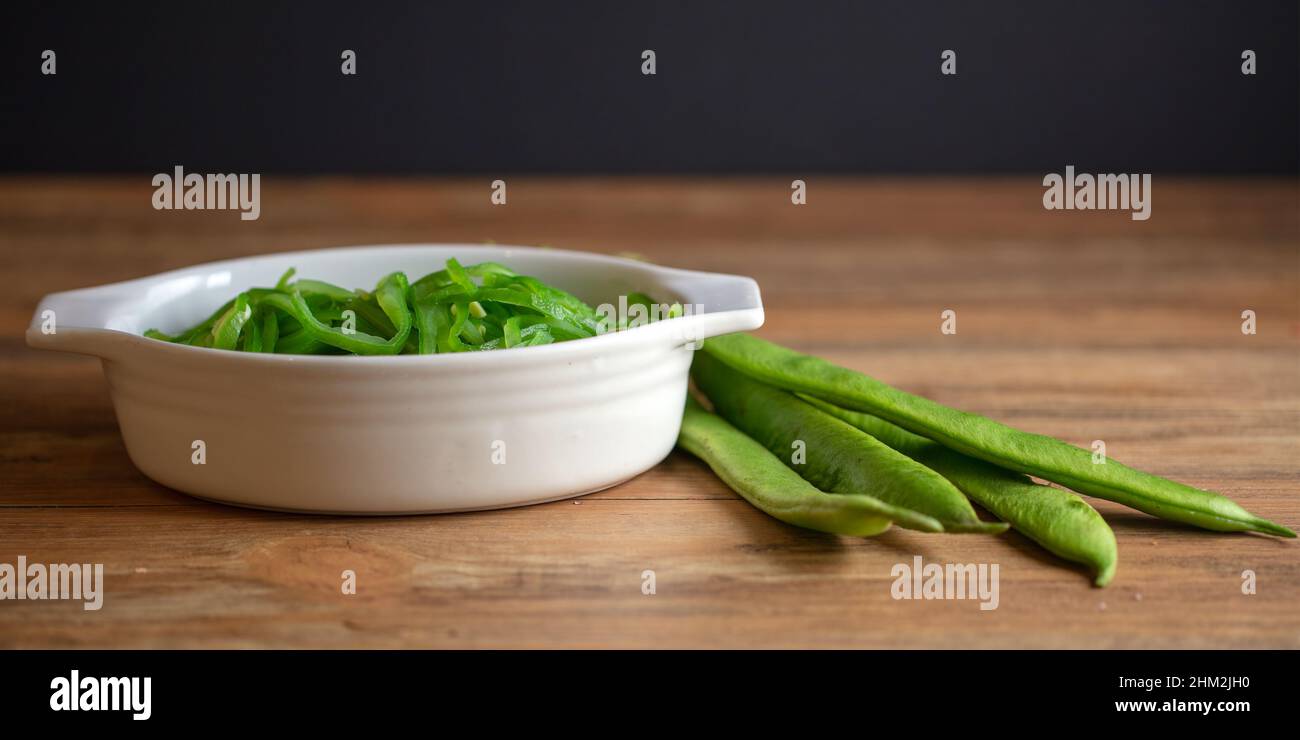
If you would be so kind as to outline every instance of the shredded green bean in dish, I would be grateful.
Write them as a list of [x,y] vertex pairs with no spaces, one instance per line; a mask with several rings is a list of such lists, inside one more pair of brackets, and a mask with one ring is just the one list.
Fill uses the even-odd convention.
[[[237,295],[200,324],[173,336],[151,328],[146,337],[174,343],[236,351],[290,354],[344,354],[367,355],[422,354],[491,350],[540,345],[588,337],[627,325],[626,317],[613,317],[599,312],[573,295],[491,261],[463,267],[455,258],[447,260],[445,268],[410,283],[403,272],[394,272],[381,279],[373,291],[350,290],[318,280],[294,279],[295,269],[289,269],[273,288],[253,288]],[[654,304],[645,294],[631,294],[629,304]],[[681,315],[681,307],[674,303],[663,318]]]

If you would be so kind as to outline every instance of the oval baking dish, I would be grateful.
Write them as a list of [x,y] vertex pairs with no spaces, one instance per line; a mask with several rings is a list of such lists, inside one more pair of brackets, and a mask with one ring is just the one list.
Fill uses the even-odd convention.
[[[319,513],[402,514],[488,509],[555,500],[607,488],[646,471],[668,455],[678,434],[693,347],[707,337],[760,327],[764,317],[757,283],[745,277],[680,270],[596,254],[521,247],[458,245],[406,245],[342,248],[268,255],[210,263],[111,285],[52,294],[42,299],[26,335],[29,346],[100,356],[128,454],[136,466],[154,481],[194,496],[244,506]],[[251,286],[271,285],[291,266],[301,275],[349,287],[373,285],[381,276],[400,269],[414,278],[441,268],[450,256],[466,264],[492,260],[571,292],[594,306],[635,291],[696,307],[696,313],[623,331],[548,345],[482,352],[371,357],[256,354],[177,345],[142,337],[148,327],[172,332],[200,321],[237,292]]]

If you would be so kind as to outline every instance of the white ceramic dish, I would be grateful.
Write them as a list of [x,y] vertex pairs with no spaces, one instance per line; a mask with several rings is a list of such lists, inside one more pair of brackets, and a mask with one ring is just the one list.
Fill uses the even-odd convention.
[[[100,356],[128,453],[138,469],[161,484],[203,498],[252,507],[323,513],[400,514],[488,509],[549,501],[604,489],[644,472],[669,454],[678,432],[694,341],[761,326],[764,316],[758,286],[750,278],[673,269],[601,255],[535,248],[462,245],[408,245],[346,248],[277,254],[211,263],[126,282],[45,296],[26,334],[29,346]],[[549,345],[479,353],[392,357],[296,356],[230,352],[170,344],[140,336],[149,327],[171,332],[197,323],[244,287],[272,285],[292,265],[301,275],[351,287],[369,287],[390,271],[403,270],[413,279],[438,269],[453,255],[465,265],[491,259],[560,287],[597,306],[633,291],[700,306],[703,312],[615,333]],[[54,334],[42,332],[47,309],[54,312]],[[195,441],[202,440],[206,462],[194,463]]]

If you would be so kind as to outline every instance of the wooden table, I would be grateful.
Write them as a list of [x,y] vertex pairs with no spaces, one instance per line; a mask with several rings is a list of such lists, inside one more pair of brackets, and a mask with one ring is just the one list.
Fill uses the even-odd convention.
[[[107,590],[103,610],[90,613],[74,602],[0,601],[0,647],[138,647],[743,647],[1300,647],[1300,552],[1295,541],[1197,531],[1097,501],[1120,541],[1119,574],[1106,590],[1020,536],[926,535],[896,529],[868,541],[828,536],[780,524],[742,502],[695,460],[679,453],[629,484],[576,500],[498,512],[400,518],[333,518],[256,512],[197,501],[146,480],[126,457],[98,363],[89,358],[28,350],[21,337],[39,296],[225,257],[335,245],[422,241],[526,243],[639,254],[668,265],[751,274],[763,287],[769,320],[761,335],[832,359],[941,402],[1084,445],[1104,439],[1113,458],[1198,486],[1220,490],[1266,518],[1300,527],[1300,192],[1293,181],[1155,181],[1152,219],[1137,223],[1124,212],[1047,212],[1039,179],[841,179],[808,176],[808,205],[790,205],[788,179],[508,179],[509,205],[491,206],[489,178],[448,180],[263,179],[261,219],[243,222],[232,212],[154,211],[149,174],[117,178],[0,178],[0,369],[0,561],[103,562]],[[935,563],[997,563],[1000,570],[999,608],[982,612],[976,602],[891,599],[891,568],[918,555]],[[958,311],[958,334],[940,334],[940,311]],[[1242,310],[1257,311],[1258,334],[1240,332]],[[357,572],[358,594],[341,594],[340,573]],[[1242,594],[1244,570],[1256,572],[1257,594]],[[644,570],[655,571],[656,594],[641,593]]]

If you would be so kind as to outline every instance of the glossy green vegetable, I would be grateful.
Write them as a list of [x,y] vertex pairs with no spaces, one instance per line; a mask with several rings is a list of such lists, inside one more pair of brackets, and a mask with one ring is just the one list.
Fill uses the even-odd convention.
[[[705,353],[696,353],[690,372],[698,388],[713,403],[714,411],[765,447],[820,490],[836,493],[868,494],[887,503],[922,513],[939,521],[945,531],[995,533],[1007,530],[1006,523],[981,522],[965,496],[944,477],[844,422],[829,416],[794,395],[751,379]],[[803,454],[797,464],[793,456],[797,446]]]
[[309,305],[303,292],[268,292],[257,297],[258,306],[281,310],[295,320],[307,336],[319,343],[361,355],[396,354],[403,349],[412,327],[411,314],[405,297],[409,286],[403,273],[393,273],[382,279],[375,291],[376,301],[394,328],[392,336],[386,339],[358,331],[350,331],[325,323]]
[[1080,497],[1068,491],[1035,483],[1028,477],[961,454],[877,417],[840,408],[816,398],[804,397],[811,405],[856,427],[877,440],[941,474],[979,504],[1046,549],[1062,558],[1087,565],[1095,572],[1095,585],[1104,586],[1113,578],[1117,562],[1117,544],[1111,528],[1093,508]]
[[1294,538],[1293,531],[1252,514],[1228,498],[1126,467],[1112,459],[1095,465],[1089,452],[1050,437],[1019,431],[977,415],[958,411],[899,390],[867,376],[748,335],[736,334],[708,340],[703,350],[748,375],[775,386],[819,398],[840,407],[871,414],[972,457],[1060,484],[1076,491],[1125,504],[1149,514],[1218,531],[1254,531]]
[[678,440],[679,445],[708,464],[725,483],[755,507],[784,522],[824,532],[858,536],[872,536],[887,530],[892,520],[909,527],[926,531],[940,531],[942,527],[938,522],[923,515],[893,506],[867,495],[843,494],[827,494],[817,489],[784,464],[760,444],[715,415],[688,399]]
[[[575,296],[493,262],[464,266],[449,258],[444,269],[425,276],[409,285],[404,273],[387,274],[371,292],[348,289],[319,280],[293,278],[296,272],[290,268],[273,288],[254,288],[238,295],[201,323],[175,336],[151,329],[144,335],[162,341],[229,350],[291,354],[347,353],[361,355],[423,354],[488,350],[538,345],[593,336],[608,328],[600,314]],[[649,299],[640,294],[633,294],[635,300]]]
[[174,336],[165,334],[155,329],[149,329],[143,333],[147,337],[174,343],[193,344],[197,345],[206,340],[206,344],[201,346],[211,346],[212,328],[219,318],[224,316],[234,304],[235,299],[231,299],[220,307],[209,317],[192,328]]

